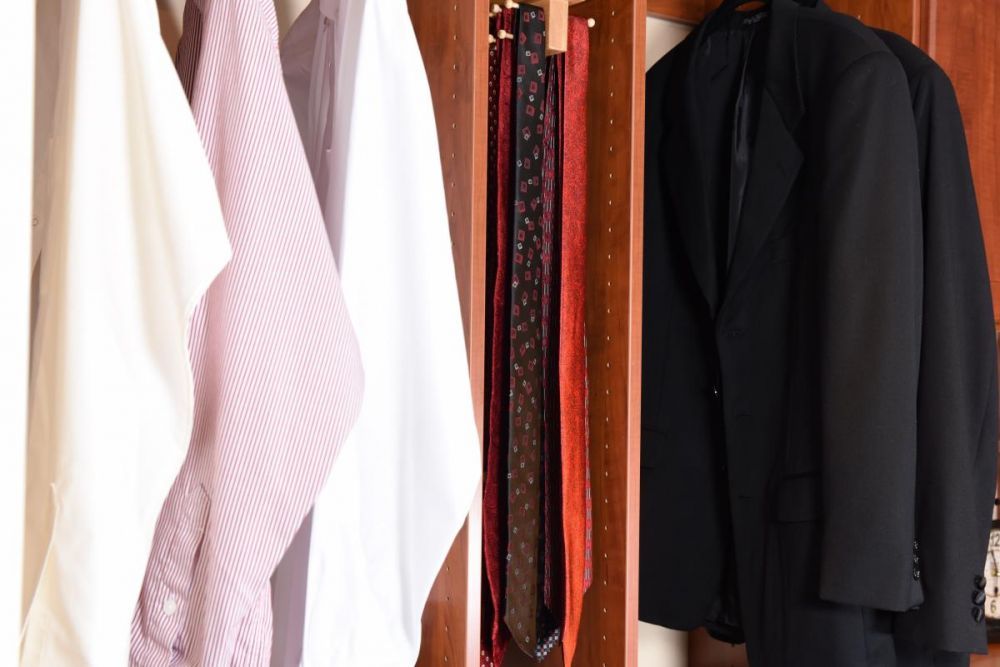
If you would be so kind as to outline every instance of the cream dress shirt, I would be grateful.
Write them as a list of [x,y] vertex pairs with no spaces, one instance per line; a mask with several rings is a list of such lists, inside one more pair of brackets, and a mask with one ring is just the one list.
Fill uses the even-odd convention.
[[192,428],[192,381],[186,342],[189,319],[200,297],[231,256],[212,176],[185,96],[162,39],[153,0],[66,0],[38,3],[38,36],[34,253],[38,281],[31,368],[24,598],[27,614],[23,630],[22,665],[33,667],[115,667],[128,664],[131,622],[160,508],[185,456]]

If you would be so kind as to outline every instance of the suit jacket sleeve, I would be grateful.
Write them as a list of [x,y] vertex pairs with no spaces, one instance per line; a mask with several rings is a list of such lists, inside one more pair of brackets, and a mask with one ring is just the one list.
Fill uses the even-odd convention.
[[907,610],[922,601],[919,570],[914,566],[917,394],[922,296],[922,240],[916,138],[906,79],[898,61],[885,50],[862,56],[842,72],[831,96],[823,132],[825,164],[818,181],[819,276],[819,332],[824,521],[820,568],[820,597],[833,602],[898,611]]
[[985,624],[976,621],[976,578],[982,575],[995,492],[997,421],[996,349],[992,305],[984,247],[961,118],[951,82],[940,68],[931,63],[910,79],[921,159],[925,249],[924,314],[919,393],[917,529],[927,593],[923,605],[896,620],[896,635],[926,647],[955,652],[986,652]]

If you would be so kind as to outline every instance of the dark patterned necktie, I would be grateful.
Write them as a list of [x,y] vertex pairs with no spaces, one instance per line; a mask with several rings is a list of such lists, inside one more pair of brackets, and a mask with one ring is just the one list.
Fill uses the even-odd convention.
[[[490,57],[489,173],[487,251],[487,346],[490,356],[490,373],[487,381],[485,403],[489,407],[485,439],[485,464],[483,514],[484,575],[489,595],[482,595],[481,667],[494,667],[502,664],[510,636],[502,617],[506,582],[505,558],[507,551],[507,504],[509,376],[510,280],[511,175],[512,105],[514,58],[514,42],[509,39],[497,39]],[[495,34],[502,30],[513,34],[516,15],[513,9],[503,9],[494,19]]]
[[542,411],[543,407],[541,342],[542,296],[542,166],[544,129],[545,63],[544,23],[542,11],[523,2],[519,8],[516,35],[514,174],[513,242],[511,261],[510,374],[510,448],[508,458],[508,545],[505,620],[514,640],[526,654],[534,656],[538,643],[538,629]]
[[535,657],[541,661],[559,641],[560,630],[562,587],[562,570],[561,473],[559,431],[559,369],[558,365],[559,333],[559,222],[560,176],[557,161],[559,151],[561,68],[562,54],[547,58],[546,89],[544,116],[542,184],[542,381],[544,401],[543,408],[542,481],[542,566],[543,592],[538,621],[539,639]]

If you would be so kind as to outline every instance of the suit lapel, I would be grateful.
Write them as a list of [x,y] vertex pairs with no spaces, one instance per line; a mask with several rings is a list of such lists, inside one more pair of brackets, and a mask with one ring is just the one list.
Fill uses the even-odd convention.
[[695,278],[714,318],[727,295],[735,292],[760,250],[790,193],[804,159],[793,135],[804,112],[797,76],[795,45],[795,21],[799,8],[793,0],[770,0],[771,15],[764,76],[764,88],[761,92],[749,176],[736,239],[725,285],[720,284],[715,223],[710,219],[705,182],[706,164],[700,136],[701,120],[697,107],[695,71],[691,61],[696,58],[710,19],[706,19],[678,48],[677,59],[662,108],[668,127],[659,151],[659,167],[673,206],[673,215]]
[[781,211],[797,177],[803,160],[803,156],[794,138],[786,129],[781,115],[769,92],[765,89],[761,95],[755,146],[751,160],[751,167],[732,260],[726,284],[726,296],[737,288],[767,238],[768,234]]
[[754,143],[752,149],[750,170],[733,253],[724,291],[725,298],[729,298],[739,287],[765,242],[785,203],[798,176],[803,160],[803,155],[793,135],[805,111],[798,80],[796,44],[796,22],[799,11],[815,11],[802,9],[792,0],[771,0],[771,13],[764,74],[764,85],[760,95]]

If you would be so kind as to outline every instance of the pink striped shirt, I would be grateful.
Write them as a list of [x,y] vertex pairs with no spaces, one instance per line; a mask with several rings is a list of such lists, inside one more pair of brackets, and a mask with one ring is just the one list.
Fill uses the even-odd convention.
[[190,351],[195,381],[195,422],[187,458],[161,512],[132,631],[131,663],[142,667],[264,665],[269,661],[271,629],[269,577],[323,484],[337,452],[358,413],[363,383],[359,355],[306,159],[284,85],[278,49],[278,28],[272,0],[188,0],[177,63],[216,181],[234,257],[209,290],[193,316]]

